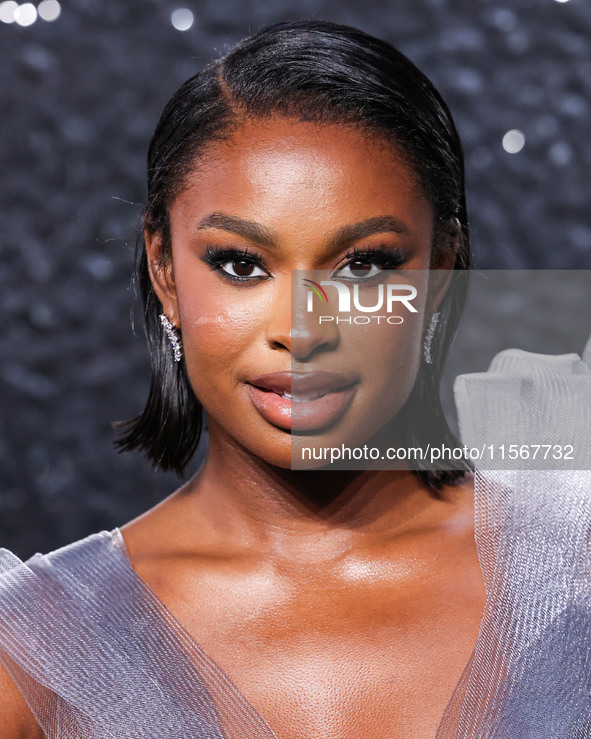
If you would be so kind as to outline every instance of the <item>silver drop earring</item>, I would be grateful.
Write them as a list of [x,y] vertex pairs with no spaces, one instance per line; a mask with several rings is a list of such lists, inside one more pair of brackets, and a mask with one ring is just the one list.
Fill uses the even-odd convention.
[[161,313],[159,317],[172,348],[174,360],[176,362],[180,362],[182,355],[182,347],[180,338],[178,334],[177,330],[164,313]]
[[436,329],[440,316],[439,312],[434,312],[431,317],[431,319],[425,335],[423,351],[425,364],[431,364],[433,360],[431,353],[431,348]]

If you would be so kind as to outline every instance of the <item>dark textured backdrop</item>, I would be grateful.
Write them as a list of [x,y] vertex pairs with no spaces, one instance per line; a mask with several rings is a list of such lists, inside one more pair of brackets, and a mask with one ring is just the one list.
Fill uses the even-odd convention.
[[[208,60],[248,33],[270,22],[314,17],[352,24],[397,44],[434,80],[450,103],[465,144],[474,248],[481,268],[591,268],[591,225],[589,215],[591,148],[591,4],[586,0],[380,0],[298,1],[204,0],[200,2],[64,0],[61,17],[52,24],[40,21],[27,28],[0,23],[1,114],[0,267],[2,333],[0,337],[0,543],[25,556],[47,550],[97,530],[125,522],[175,489],[177,478],[153,472],[140,456],[114,454],[110,421],[131,416],[142,406],[147,386],[146,358],[141,330],[133,337],[129,320],[132,297],[129,283],[138,215],[144,196],[144,157],[160,109],[178,85]],[[500,145],[505,131],[516,128],[524,132],[527,144],[519,154],[507,154]],[[195,24],[185,33],[172,28],[170,13],[184,4],[195,12]]]

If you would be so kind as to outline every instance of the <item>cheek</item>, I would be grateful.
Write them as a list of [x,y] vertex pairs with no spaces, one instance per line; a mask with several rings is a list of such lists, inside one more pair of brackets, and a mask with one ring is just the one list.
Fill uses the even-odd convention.
[[[385,302],[382,308],[372,313],[354,312],[351,324],[341,325],[341,343],[345,364],[361,366],[364,379],[364,392],[359,396],[366,404],[375,424],[379,425],[391,419],[405,402],[413,388],[422,357],[425,312],[428,295],[428,270],[405,271],[403,280],[396,276],[396,283],[413,286],[417,292],[410,305],[396,301],[387,308]],[[371,301],[364,296],[361,305],[375,305],[375,300]]]
[[405,322],[398,324],[383,322],[349,327],[343,342],[352,363],[355,357],[363,357],[363,369],[365,384],[363,399],[368,411],[367,420],[373,427],[378,427],[390,420],[405,402],[413,387],[421,360],[422,342],[422,314],[415,314],[410,317],[403,316]]
[[385,383],[396,378],[401,380],[411,373],[416,364],[418,356],[418,344],[420,340],[420,327],[418,321],[406,321],[401,324],[385,324],[367,332],[363,340],[357,342],[357,351],[364,355],[374,377]]
[[184,352],[187,369],[194,391],[203,403],[207,397],[216,397],[224,388],[233,385],[237,380],[240,358],[257,340],[261,332],[260,321],[260,309],[243,301],[232,301],[215,292],[200,294],[190,291],[179,290],[179,298]]

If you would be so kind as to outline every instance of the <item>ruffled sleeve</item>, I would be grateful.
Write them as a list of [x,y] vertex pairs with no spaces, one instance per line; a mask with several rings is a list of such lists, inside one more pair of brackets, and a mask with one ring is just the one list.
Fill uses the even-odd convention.
[[[462,443],[478,449],[492,445],[496,452],[515,444],[516,458],[476,460],[475,488],[476,544],[488,594],[476,648],[450,703],[437,736],[471,739],[481,738],[576,739],[591,736],[591,468],[589,450],[591,442],[591,368],[576,355],[547,356],[510,349],[496,356],[487,372],[457,377],[455,389]],[[558,449],[574,448],[577,460],[531,458],[533,448],[547,444]]]
[[128,737],[221,739],[227,735],[223,733],[219,716],[204,678],[182,643],[182,635],[173,630],[162,607],[155,603],[122,554],[120,532],[98,533],[47,555],[36,555],[25,563],[6,550],[0,551],[0,658],[15,680],[48,739],[99,739]]
[[95,534],[46,555],[38,554],[23,563],[7,550],[0,550],[0,660],[5,664],[49,739],[201,739],[276,739],[271,729],[222,670],[191,637],[133,569],[119,528]]

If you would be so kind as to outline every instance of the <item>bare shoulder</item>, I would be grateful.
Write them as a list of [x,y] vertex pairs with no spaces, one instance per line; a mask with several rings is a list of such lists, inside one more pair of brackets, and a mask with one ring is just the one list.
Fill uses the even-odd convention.
[[[123,536],[127,551],[134,565],[140,565],[157,560],[168,559],[186,554],[195,554],[197,549],[208,550],[209,539],[208,534],[209,526],[197,507],[190,503],[184,491],[187,486],[186,484],[159,503],[136,518],[119,527]],[[179,522],[184,524],[179,528]]]
[[0,736],[4,739],[43,739],[44,734],[12,678],[0,661]]

